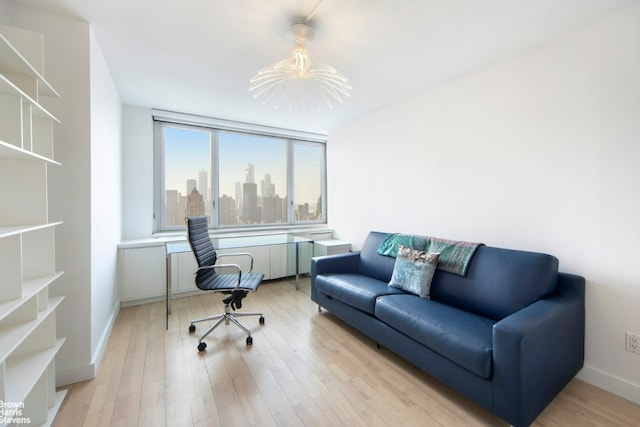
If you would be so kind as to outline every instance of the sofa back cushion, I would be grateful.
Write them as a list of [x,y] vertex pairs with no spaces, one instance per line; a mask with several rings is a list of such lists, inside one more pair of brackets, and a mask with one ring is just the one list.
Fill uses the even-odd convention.
[[391,279],[395,264],[396,258],[385,256],[378,254],[378,249],[384,240],[389,234],[380,232],[372,231],[367,235],[360,252],[360,259],[359,272],[363,274],[388,283]]
[[500,320],[539,300],[554,292],[557,286],[558,264],[557,258],[546,254],[514,250],[485,246],[480,246],[473,255],[466,276],[462,276],[437,270],[432,282],[431,298],[495,320]]
[[[465,276],[460,276],[437,269],[432,281],[430,293],[432,299],[496,320],[500,320],[542,298],[556,291],[558,268],[558,260],[551,255],[485,246],[481,246],[476,249]],[[377,254],[378,249],[389,233],[371,231],[367,236],[360,252],[360,273],[385,282],[390,282],[395,263],[395,258]]]

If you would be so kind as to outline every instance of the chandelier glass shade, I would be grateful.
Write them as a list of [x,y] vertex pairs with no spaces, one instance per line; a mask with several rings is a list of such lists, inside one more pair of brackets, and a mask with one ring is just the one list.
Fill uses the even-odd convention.
[[332,67],[319,61],[310,59],[306,44],[314,38],[313,30],[306,24],[295,24],[290,27],[288,34],[295,42],[295,47],[290,57],[263,68],[250,81],[250,89],[254,98],[260,100],[265,104],[272,102],[276,108],[285,107],[291,111],[300,109],[304,111],[311,109],[320,110],[324,107],[332,108],[335,103],[342,103],[344,97],[349,97],[351,88],[346,78]]

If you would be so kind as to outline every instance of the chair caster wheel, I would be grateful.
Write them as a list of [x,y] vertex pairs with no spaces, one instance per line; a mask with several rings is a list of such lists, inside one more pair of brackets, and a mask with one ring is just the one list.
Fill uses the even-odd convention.
[[265,319],[262,315],[259,319],[259,323],[262,325],[266,324],[265,323]]
[[207,346],[208,345],[204,342],[200,342],[197,347],[199,352],[201,352],[205,350]]
[[248,336],[246,340],[246,345],[252,345],[253,341],[252,337],[250,336]]
[[196,329],[196,326],[193,324],[192,323],[189,327],[189,333],[194,333]]

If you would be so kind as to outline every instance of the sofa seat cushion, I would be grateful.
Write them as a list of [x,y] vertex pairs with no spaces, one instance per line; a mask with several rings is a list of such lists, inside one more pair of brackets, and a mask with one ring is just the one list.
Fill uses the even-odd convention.
[[367,276],[355,274],[319,274],[315,280],[315,286],[318,291],[353,307],[374,315],[374,307],[376,302],[376,298],[382,295],[399,294],[404,294],[401,290],[389,287],[387,283]]
[[483,378],[490,378],[492,374],[492,329],[495,322],[490,319],[430,300],[420,298],[414,295],[405,294],[380,296],[375,305],[375,316],[390,326],[429,348],[446,358]]

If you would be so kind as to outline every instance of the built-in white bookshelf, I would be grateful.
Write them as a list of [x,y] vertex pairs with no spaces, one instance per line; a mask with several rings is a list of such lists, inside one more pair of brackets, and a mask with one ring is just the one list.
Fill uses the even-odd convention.
[[55,230],[62,222],[49,220],[48,168],[61,166],[54,158],[53,129],[59,121],[41,103],[42,97],[60,97],[44,77],[44,40],[41,34],[0,25],[0,201],[0,313],[0,426],[24,424],[35,425],[51,425],[66,393],[57,392],[55,382],[55,357],[64,342],[64,338],[58,338],[56,330],[56,310],[64,298],[49,296],[49,286],[63,274],[55,266]]

